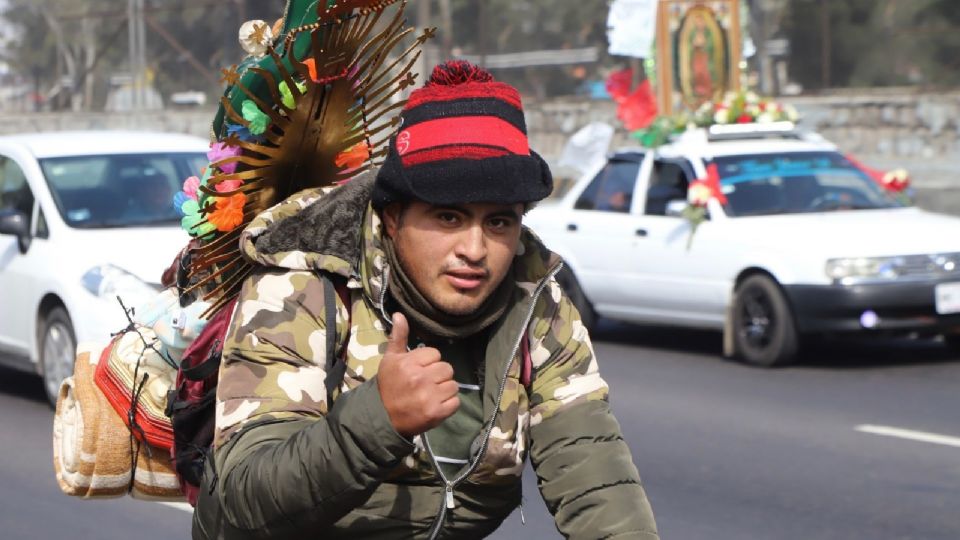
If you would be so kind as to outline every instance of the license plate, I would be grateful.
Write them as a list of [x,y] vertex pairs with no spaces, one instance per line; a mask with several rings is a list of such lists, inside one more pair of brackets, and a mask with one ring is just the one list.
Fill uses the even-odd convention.
[[938,314],[947,314],[960,313],[960,282],[944,283],[935,286],[935,306]]

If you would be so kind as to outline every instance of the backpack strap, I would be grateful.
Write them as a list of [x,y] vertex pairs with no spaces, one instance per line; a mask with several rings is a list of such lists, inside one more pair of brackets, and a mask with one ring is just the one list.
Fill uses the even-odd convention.
[[521,339],[521,362],[520,381],[522,385],[526,390],[529,393],[532,380],[532,360],[529,345],[529,334],[528,330],[525,330]]
[[344,284],[338,283],[325,272],[318,272],[323,283],[325,314],[326,353],[325,370],[326,375],[324,381],[326,391],[328,410],[333,407],[333,394],[335,389],[339,387],[344,378],[346,369],[346,361],[340,357],[345,346],[338,352],[336,324],[337,317],[336,296],[340,296],[349,313],[351,308],[349,301],[349,294]]

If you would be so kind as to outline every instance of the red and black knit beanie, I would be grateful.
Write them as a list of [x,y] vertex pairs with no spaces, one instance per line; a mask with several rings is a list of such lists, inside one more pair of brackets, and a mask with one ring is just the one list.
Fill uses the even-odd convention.
[[495,81],[490,73],[465,61],[451,61],[435,67],[425,86],[413,92],[401,113],[402,127],[390,144],[389,152],[377,176],[372,196],[373,207],[380,209],[393,202],[416,200],[439,205],[448,205],[480,202],[508,204],[540,201],[552,191],[552,177],[546,162],[529,147],[519,91],[507,84]]

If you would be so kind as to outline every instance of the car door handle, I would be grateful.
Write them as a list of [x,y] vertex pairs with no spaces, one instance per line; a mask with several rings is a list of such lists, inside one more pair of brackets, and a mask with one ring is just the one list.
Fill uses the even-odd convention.
[[577,224],[573,223],[569,223],[567,226],[567,230],[573,232],[577,231],[579,229],[578,228]]
[[642,237],[647,237],[648,233],[649,232],[645,229],[640,228],[642,229],[637,229],[635,232],[637,236]]

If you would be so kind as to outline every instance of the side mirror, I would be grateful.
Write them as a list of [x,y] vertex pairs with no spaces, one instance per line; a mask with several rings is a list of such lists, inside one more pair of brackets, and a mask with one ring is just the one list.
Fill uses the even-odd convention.
[[669,200],[666,205],[665,212],[666,216],[675,217],[682,217],[684,212],[689,205],[688,201],[681,199]]
[[0,210],[0,234],[7,235],[13,235],[17,237],[19,249],[22,254],[26,253],[31,243],[29,219],[26,215],[18,211],[10,209]]

